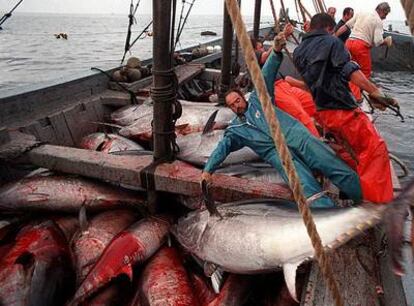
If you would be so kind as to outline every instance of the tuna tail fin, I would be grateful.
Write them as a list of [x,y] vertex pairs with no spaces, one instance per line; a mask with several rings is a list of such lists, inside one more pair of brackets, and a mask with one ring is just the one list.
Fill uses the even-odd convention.
[[285,281],[287,287],[291,296],[296,302],[300,303],[297,297],[296,286],[296,273],[297,269],[300,264],[300,263],[288,263],[284,265],[283,264],[283,269]]
[[203,135],[207,134],[213,130],[215,124],[215,120],[218,112],[219,110],[217,109],[211,114],[205,125],[203,129],[202,134]]

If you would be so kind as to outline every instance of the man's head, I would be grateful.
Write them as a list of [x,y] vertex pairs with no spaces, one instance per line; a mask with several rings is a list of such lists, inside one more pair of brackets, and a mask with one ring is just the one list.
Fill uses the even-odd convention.
[[236,89],[230,89],[225,95],[225,100],[226,106],[228,106],[236,115],[240,116],[244,114],[246,112],[247,108],[247,102],[244,97],[244,94],[240,91]]
[[329,14],[335,21],[336,8],[334,7],[329,7],[327,11],[328,16]]
[[376,8],[376,11],[381,19],[383,20],[386,19],[387,15],[390,13],[391,9],[389,4],[387,3],[389,2],[383,2],[379,4],[378,4]]
[[346,7],[343,11],[343,16],[342,18],[344,22],[346,22],[352,18],[354,14],[354,10],[350,7]]
[[319,30],[323,30],[329,33],[332,33],[335,26],[335,22],[333,18],[329,15],[325,13],[318,13],[313,16],[311,20],[310,26],[310,30],[312,31]]

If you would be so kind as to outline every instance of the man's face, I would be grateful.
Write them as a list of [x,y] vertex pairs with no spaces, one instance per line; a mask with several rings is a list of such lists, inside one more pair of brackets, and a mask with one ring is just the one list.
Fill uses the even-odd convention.
[[231,92],[226,96],[225,101],[226,99],[226,104],[233,112],[239,116],[244,114],[247,109],[247,103],[245,99],[239,93],[235,92]]
[[331,17],[335,19],[336,9],[332,7],[330,7],[327,12],[327,14],[331,16]]
[[385,20],[389,12],[387,11],[381,10],[379,10],[377,11],[379,16],[381,20]]
[[354,15],[354,11],[352,9],[348,14],[344,15],[344,20],[345,22],[351,19]]

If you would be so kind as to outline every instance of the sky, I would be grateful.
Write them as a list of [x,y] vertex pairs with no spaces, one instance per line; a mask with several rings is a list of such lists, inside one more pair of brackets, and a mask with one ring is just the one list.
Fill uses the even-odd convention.
[[[53,13],[70,14],[127,14],[129,10],[130,0],[24,0],[15,12]],[[325,0],[326,6],[335,6],[337,10],[336,20],[340,19],[343,8],[347,6],[353,7],[356,11],[372,11],[381,0],[351,0],[345,1]],[[223,0],[196,0],[193,9],[192,14],[197,15],[221,15],[223,11]],[[405,20],[405,16],[399,0],[388,0],[391,6],[392,10],[387,19],[392,20]],[[254,9],[254,0],[242,0],[242,13],[245,15],[253,15]],[[152,0],[142,0],[137,14],[151,14]],[[5,12],[11,9],[19,0],[0,0],[0,12]],[[268,0],[262,0],[262,15],[267,16],[271,15],[270,5]],[[296,16],[295,6],[293,0],[285,0],[285,5],[290,8],[292,17]],[[308,10],[313,11],[312,0],[303,0],[302,2]],[[278,12],[280,5],[279,0],[273,0]],[[182,2],[177,0],[177,4]],[[134,0],[134,4],[138,1]]]

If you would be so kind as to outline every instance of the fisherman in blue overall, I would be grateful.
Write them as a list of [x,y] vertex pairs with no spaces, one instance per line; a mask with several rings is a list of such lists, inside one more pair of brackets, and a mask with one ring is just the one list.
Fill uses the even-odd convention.
[[[275,107],[275,111],[298,174],[300,178],[304,193],[306,198],[318,198],[311,203],[311,207],[335,207],[334,202],[326,195],[319,196],[323,189],[313,175],[312,171],[320,172],[339,188],[342,192],[356,203],[361,201],[362,195],[359,178],[357,174],[341,160],[337,157],[329,147],[310,133],[300,122],[281,110]],[[204,168],[201,179],[211,184],[213,173],[231,152],[236,151],[246,146],[250,148],[259,155],[262,159],[270,164],[282,175],[283,179],[287,182],[288,180],[272,138],[256,91],[253,91],[247,102],[243,94],[236,90],[231,90],[225,96],[226,104],[237,116],[227,128],[222,139],[214,150]],[[275,38],[273,49],[262,70],[270,97],[274,99],[274,83],[283,58],[281,51],[286,41],[285,37],[289,34],[286,29]]]

